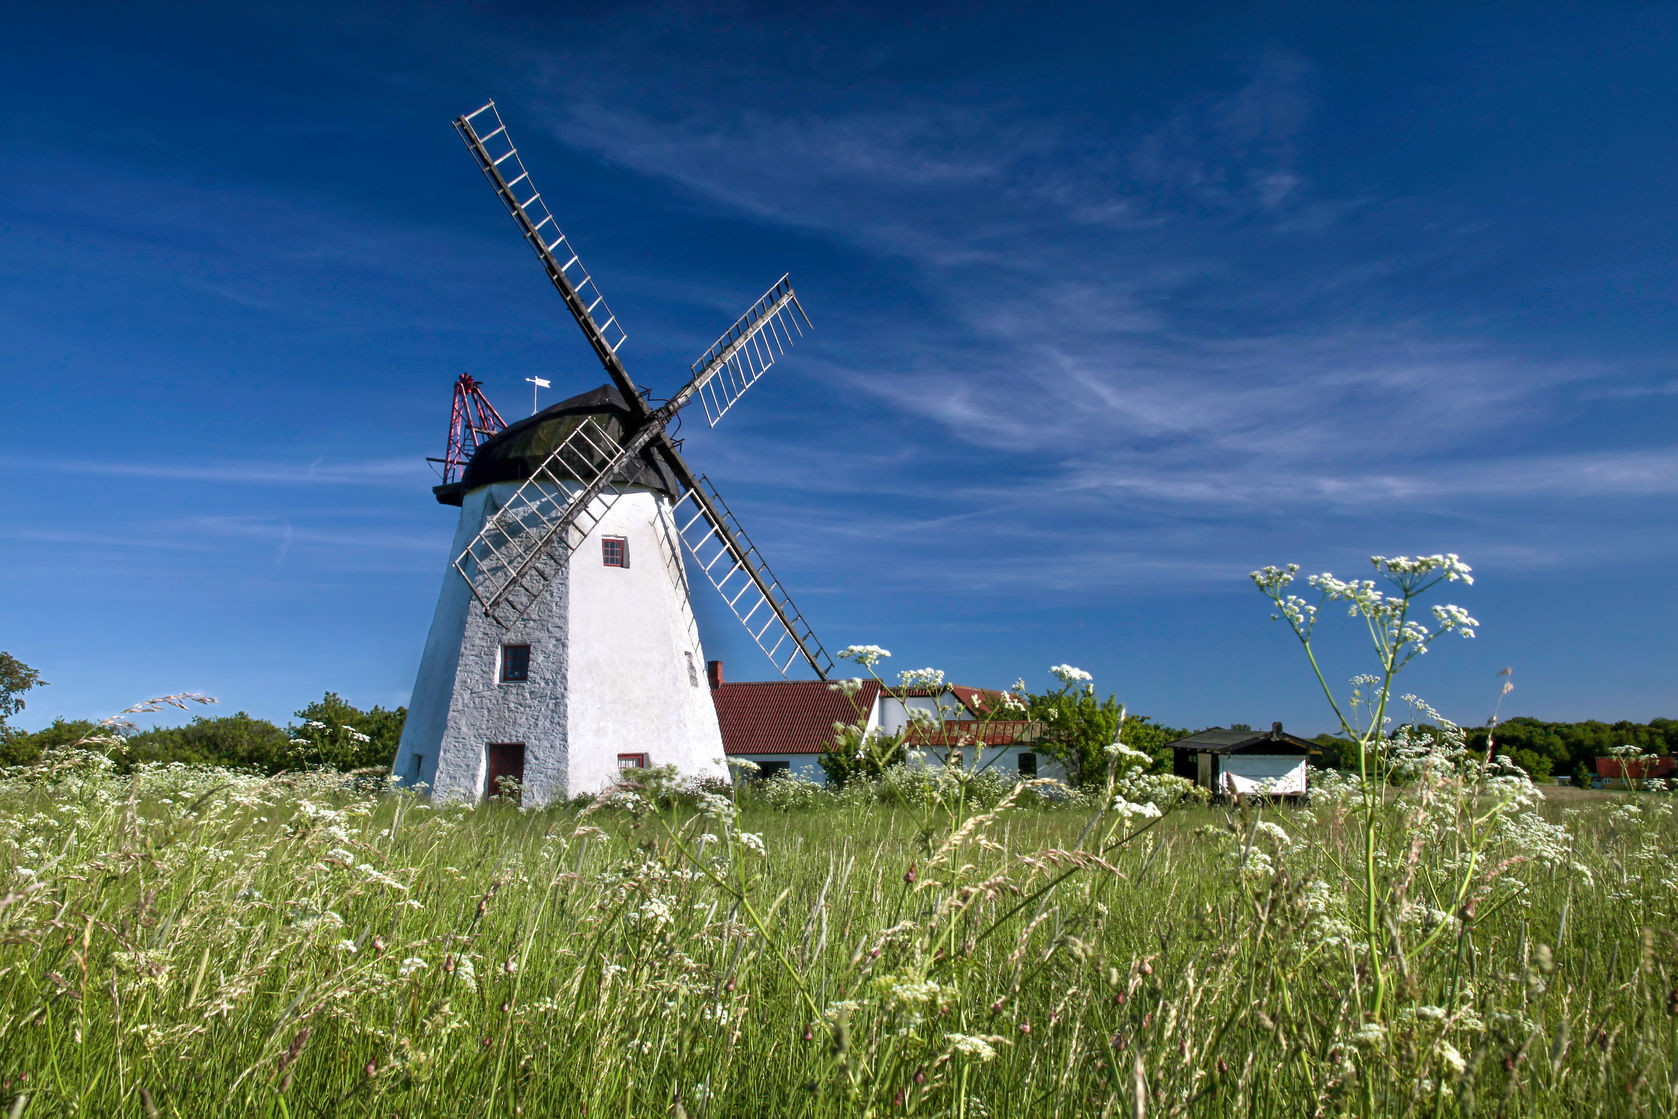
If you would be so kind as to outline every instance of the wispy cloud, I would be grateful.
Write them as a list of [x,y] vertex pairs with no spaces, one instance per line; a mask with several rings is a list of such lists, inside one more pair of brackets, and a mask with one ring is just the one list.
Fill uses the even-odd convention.
[[19,474],[104,476],[202,482],[211,484],[295,486],[390,486],[410,489],[428,477],[424,464],[412,456],[364,459],[333,459],[246,461],[221,460],[207,461],[147,462],[43,457],[27,459],[0,458],[0,465]]

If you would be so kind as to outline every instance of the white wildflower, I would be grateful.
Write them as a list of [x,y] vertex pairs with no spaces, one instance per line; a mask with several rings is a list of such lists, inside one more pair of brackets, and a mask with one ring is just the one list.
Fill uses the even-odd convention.
[[1113,811],[1123,818],[1139,817],[1145,819],[1162,817],[1162,811],[1153,803],[1133,803],[1121,795],[1116,797],[1112,806]]
[[907,670],[900,673],[899,678],[902,687],[906,689],[935,689],[943,686],[945,677],[943,671],[930,668]]
[[1002,1037],[986,1035],[967,1035],[951,1033],[945,1035],[945,1040],[949,1044],[951,1052],[975,1058],[982,1063],[993,1060],[997,1055],[994,1044],[1003,1042]]
[[1088,682],[1094,679],[1091,674],[1079,668],[1066,664],[1061,664],[1050,667],[1049,671],[1065,685],[1070,686],[1074,684]]
[[1354,1044],[1375,1046],[1385,1039],[1387,1032],[1386,1027],[1377,1022],[1367,1022],[1361,1026],[1351,1039]]
[[840,659],[853,661],[865,667],[871,667],[881,660],[891,656],[890,652],[877,645],[852,645],[844,648],[837,654]]

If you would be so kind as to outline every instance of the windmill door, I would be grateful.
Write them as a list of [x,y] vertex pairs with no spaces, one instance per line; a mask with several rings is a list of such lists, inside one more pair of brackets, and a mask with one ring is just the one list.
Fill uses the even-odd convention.
[[521,743],[491,743],[486,748],[486,770],[484,796],[503,796],[501,780],[506,778],[515,784],[508,791],[516,803],[519,799],[519,788],[522,784],[524,776],[525,746]]

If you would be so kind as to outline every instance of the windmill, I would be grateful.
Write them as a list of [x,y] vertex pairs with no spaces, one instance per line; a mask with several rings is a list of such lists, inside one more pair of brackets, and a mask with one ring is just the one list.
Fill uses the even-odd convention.
[[[723,775],[723,750],[691,605],[684,550],[783,676],[801,658],[824,680],[834,663],[709,480],[690,470],[668,428],[697,397],[712,428],[810,324],[787,277],[783,276],[692,364],[684,387],[655,407],[618,357],[627,335],[536,189],[493,101],[453,124],[542,265],[609,377],[609,384],[558,403],[490,434],[468,420],[473,449],[457,481],[451,471],[434,491],[439,501],[462,510],[394,768],[397,778],[428,784],[438,796],[468,799],[498,791],[500,778],[514,778],[530,801],[593,791],[612,783],[624,767],[672,764],[686,774]],[[462,426],[458,414],[451,432],[451,458]]]

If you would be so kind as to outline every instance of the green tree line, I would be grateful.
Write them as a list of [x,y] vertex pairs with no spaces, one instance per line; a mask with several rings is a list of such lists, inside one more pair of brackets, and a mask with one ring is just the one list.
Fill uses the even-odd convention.
[[[1623,720],[1611,723],[1598,720],[1574,722],[1549,722],[1522,715],[1502,721],[1495,729],[1473,728],[1466,733],[1469,748],[1484,752],[1490,732],[1497,753],[1509,757],[1536,780],[1542,781],[1565,775],[1580,783],[1588,783],[1596,774],[1595,759],[1609,756],[1618,747],[1631,746],[1646,754],[1667,755],[1678,753],[1678,720],[1658,717],[1645,724]],[[1314,739],[1324,750],[1322,765],[1350,769],[1356,765],[1356,746],[1350,739],[1324,734]]]
[[[268,773],[320,766],[349,770],[371,767],[389,768],[394,759],[406,713],[406,708],[360,710],[332,692],[296,711],[294,724],[284,727],[242,712],[223,717],[196,717],[189,724],[125,733],[117,746],[100,746],[123,770],[142,763],[190,763],[246,768]],[[25,708],[27,692],[44,684],[36,672],[8,653],[0,653],[0,766],[31,764],[52,749],[69,746],[92,736],[111,734],[94,721],[59,718],[43,729],[31,733],[8,725],[6,720]]]

